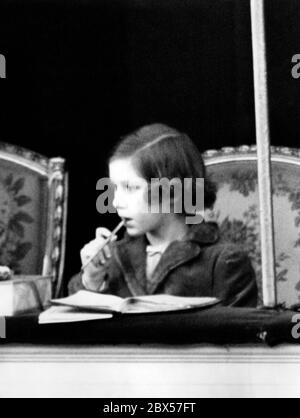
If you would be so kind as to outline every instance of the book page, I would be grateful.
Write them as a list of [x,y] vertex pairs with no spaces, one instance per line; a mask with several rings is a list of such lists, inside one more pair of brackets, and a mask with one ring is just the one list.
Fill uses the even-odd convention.
[[113,314],[106,314],[94,312],[83,312],[79,311],[72,307],[68,306],[52,306],[52,307],[43,312],[39,316],[39,324],[63,323],[76,322],[106,319],[112,318]]
[[189,309],[199,307],[204,307],[213,305],[218,303],[220,301],[216,298],[212,297],[186,297],[176,296],[164,294],[159,294],[157,295],[150,295],[135,297],[128,298],[123,302],[121,311],[124,313],[133,313],[160,312],[176,310]]
[[65,298],[58,299],[54,299],[50,302],[55,305],[63,305],[75,307],[84,309],[89,310],[96,310],[100,311],[102,310],[115,311],[119,311],[122,303],[123,299],[117,296],[113,295],[109,295],[93,292],[86,290],[81,290],[73,295],[69,296]]

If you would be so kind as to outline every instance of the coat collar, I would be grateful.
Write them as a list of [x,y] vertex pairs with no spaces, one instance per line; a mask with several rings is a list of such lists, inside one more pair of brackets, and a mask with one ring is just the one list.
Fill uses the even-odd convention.
[[202,222],[204,223],[189,226],[189,231],[186,236],[185,240],[197,242],[198,244],[202,246],[215,244],[220,238],[220,234],[218,225],[214,222]]
[[123,240],[116,244],[116,255],[123,271],[125,280],[132,294],[136,296],[146,294],[150,294],[154,293],[158,286],[165,278],[170,271],[175,268],[198,256],[201,251],[201,247],[214,244],[219,240],[219,232],[217,224],[210,222],[197,225],[191,225],[187,234],[182,241],[174,241],[167,247],[154,271],[150,282],[147,283],[146,272],[146,246],[149,244],[145,236],[133,238],[126,234]]

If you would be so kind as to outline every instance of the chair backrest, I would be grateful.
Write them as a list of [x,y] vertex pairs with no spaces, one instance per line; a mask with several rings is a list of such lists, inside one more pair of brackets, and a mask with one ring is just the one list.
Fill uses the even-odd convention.
[[64,159],[60,158],[49,159],[43,156],[20,147],[0,142],[0,264],[10,266],[15,273],[29,275],[36,274],[51,275],[53,279],[53,295],[57,296],[60,291],[64,264],[67,206],[67,175],[64,171]]
[[[245,249],[251,257],[256,272],[258,285],[260,293],[260,301],[262,301],[260,236],[259,205],[257,171],[257,155],[255,146],[244,146],[236,148],[223,148],[219,151],[211,150],[203,154],[208,174],[218,187],[217,200],[214,209],[206,212],[206,219],[216,221],[219,225],[223,236],[228,240],[237,244]],[[278,303],[285,303],[287,307],[295,303],[299,303],[300,297],[300,150],[276,147],[271,147],[272,180],[274,215],[274,226],[276,257],[276,283]]]

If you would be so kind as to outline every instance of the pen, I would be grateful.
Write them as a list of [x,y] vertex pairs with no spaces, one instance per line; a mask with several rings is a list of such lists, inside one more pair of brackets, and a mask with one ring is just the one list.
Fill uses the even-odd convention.
[[106,238],[106,239],[100,249],[98,249],[96,253],[81,267],[81,272],[85,271],[84,270],[89,264],[99,253],[113,238],[117,233],[123,226],[125,222],[122,220],[115,228],[112,232],[110,236]]

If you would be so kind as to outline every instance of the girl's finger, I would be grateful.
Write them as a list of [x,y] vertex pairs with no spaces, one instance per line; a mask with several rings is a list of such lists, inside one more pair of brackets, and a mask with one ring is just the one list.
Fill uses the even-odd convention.
[[104,263],[108,257],[109,259],[110,257],[110,251],[107,243],[103,248],[103,243],[104,243],[103,239],[98,238],[94,241],[96,241],[97,245],[95,245],[94,254],[96,253],[97,255],[97,248],[99,252],[100,263],[101,262],[102,264],[104,259]]
[[111,251],[109,245],[106,245],[103,249],[104,257],[105,255],[106,259],[109,259],[111,256]]
[[96,268],[97,269],[100,267],[98,266],[102,264],[101,263],[94,259],[93,259],[90,264],[91,265],[92,265],[94,269]]
[[111,231],[106,228],[102,227],[96,229],[96,238],[107,238],[111,235]]
[[86,246],[88,245],[84,246],[80,252],[80,255],[83,263],[86,263],[90,258],[90,251],[88,246]]
[[106,258],[110,258],[112,254],[112,252],[110,244],[116,241],[118,238],[117,236],[113,236],[110,241],[104,248],[105,254],[108,257]]
[[95,266],[98,267],[100,266],[98,265],[103,265],[105,262],[106,261],[102,251],[100,251],[93,259],[92,261]]

